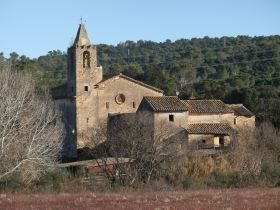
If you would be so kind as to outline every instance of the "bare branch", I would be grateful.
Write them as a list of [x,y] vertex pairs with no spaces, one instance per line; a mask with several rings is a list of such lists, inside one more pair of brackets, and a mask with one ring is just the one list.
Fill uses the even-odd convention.
[[[32,181],[27,177],[36,174],[40,175],[43,171],[57,160],[62,147],[63,133],[63,125],[60,119],[60,114],[55,108],[54,104],[46,91],[37,92],[33,81],[30,75],[14,72],[7,68],[0,69],[0,142],[0,180],[14,173],[20,173],[25,170],[25,180]],[[31,170],[28,171],[28,166]]]

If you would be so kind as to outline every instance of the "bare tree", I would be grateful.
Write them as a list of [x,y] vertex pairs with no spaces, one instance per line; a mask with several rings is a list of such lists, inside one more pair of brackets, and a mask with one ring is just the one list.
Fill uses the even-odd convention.
[[56,111],[55,106],[47,92],[48,91],[36,91],[35,84],[30,75],[15,72],[4,66],[0,70],[0,161],[0,180],[5,178],[10,175],[18,173],[27,184],[44,172],[46,168],[52,165],[57,159],[62,147],[63,135],[63,125],[60,119],[60,114]]
[[196,81],[196,70],[190,66],[188,66],[188,67],[180,69],[181,70],[176,73],[176,78],[178,83],[180,86],[180,88],[191,88]]
[[232,146],[231,150],[230,150],[228,155],[231,167],[231,170],[237,172],[241,175],[251,174],[254,175],[259,175],[261,171],[262,162],[265,156],[265,151],[264,147],[261,146],[261,139],[257,138],[257,130],[254,130],[250,127],[248,127],[244,126],[243,128],[239,128],[238,133],[236,140]]
[[280,130],[274,127],[273,124],[265,122],[266,123],[261,123],[257,128],[255,132],[255,137],[258,141],[258,148],[264,153],[264,157],[262,162],[263,164],[263,168],[269,169],[272,170],[276,170],[280,168]]
[[[107,132],[107,129],[101,128],[101,131],[94,131],[90,141],[93,146],[97,148],[100,141],[106,141],[107,146],[102,155],[96,158],[103,167],[107,178],[112,182],[117,182],[127,186],[131,186],[136,184],[139,182],[148,182],[161,171],[160,167],[162,163],[176,160],[177,162],[179,156],[182,155],[181,150],[182,140],[184,137],[181,132],[183,130],[178,130],[164,123],[158,123],[155,128],[149,121],[145,123],[133,114],[129,114],[127,115],[120,115],[117,120],[112,120],[109,123],[109,129],[107,135],[103,132]],[[111,169],[113,168],[105,167],[113,163],[114,165],[114,170]]]

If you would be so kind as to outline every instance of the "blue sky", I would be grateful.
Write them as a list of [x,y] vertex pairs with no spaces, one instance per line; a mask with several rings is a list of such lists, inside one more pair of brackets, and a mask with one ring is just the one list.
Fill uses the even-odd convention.
[[49,51],[58,49],[62,51],[66,51],[75,35],[82,16],[84,20],[87,20],[85,24],[91,40],[95,44],[103,43],[116,45],[127,40],[150,40],[160,42],[169,39],[174,40],[182,38],[191,38],[208,36],[213,37],[245,35],[255,36],[262,35],[280,35],[280,0],[0,0],[0,52],[4,52],[5,57],[9,57],[9,54],[14,51],[21,55],[23,54],[32,58],[45,54]]

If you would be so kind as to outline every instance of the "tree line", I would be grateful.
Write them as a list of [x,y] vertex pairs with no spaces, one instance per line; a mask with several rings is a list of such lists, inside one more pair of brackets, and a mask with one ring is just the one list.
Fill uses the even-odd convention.
[[[258,121],[267,121],[272,122],[275,126],[280,125],[280,116],[279,111],[280,99],[279,95],[280,79],[280,36],[276,35],[274,36],[263,36],[253,37],[245,36],[212,38],[206,37],[202,38],[184,39],[180,39],[173,42],[170,39],[160,43],[140,40],[136,42],[132,41],[126,41],[115,46],[102,44],[97,45],[98,53],[98,63],[103,66],[106,75],[112,75],[121,73],[162,89],[164,90],[166,95],[172,95],[179,94],[179,97],[183,99],[191,98],[204,99],[210,99],[214,98],[223,100],[227,103],[242,103],[256,114]],[[66,84],[67,64],[67,54],[58,50],[54,50],[43,56],[33,59],[13,53],[11,53],[9,58],[4,58],[3,53],[0,56],[0,61],[7,60],[14,69],[31,72],[37,79],[38,86],[45,86],[51,89],[65,88]]]

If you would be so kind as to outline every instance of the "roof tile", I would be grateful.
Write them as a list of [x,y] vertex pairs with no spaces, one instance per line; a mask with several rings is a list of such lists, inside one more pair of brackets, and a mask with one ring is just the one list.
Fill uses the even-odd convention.
[[144,99],[151,107],[154,111],[159,112],[183,112],[187,111],[187,109],[186,107],[180,100],[177,96],[158,96],[160,97],[145,96]]
[[190,124],[187,129],[188,133],[191,134],[224,134],[229,135],[235,133],[235,131],[229,124],[225,123],[200,123],[198,124]]
[[251,117],[255,115],[242,104],[228,104],[229,107],[234,110],[235,115],[238,116],[242,116]]
[[225,103],[220,100],[182,100],[182,101],[189,111],[191,113],[233,113],[233,110],[226,105]]

